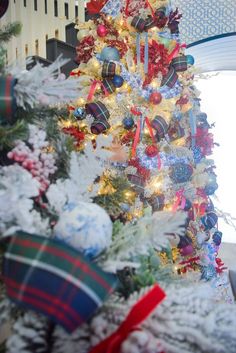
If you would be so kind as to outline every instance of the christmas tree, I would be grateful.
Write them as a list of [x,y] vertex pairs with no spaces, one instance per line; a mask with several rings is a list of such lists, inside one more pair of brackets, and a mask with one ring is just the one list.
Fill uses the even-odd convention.
[[[235,307],[229,294],[229,284],[223,273],[223,264],[217,257],[222,235],[217,228],[217,215],[210,197],[217,188],[214,162],[206,157],[212,153],[214,142],[206,114],[201,112],[199,94],[194,85],[195,70],[193,57],[185,54],[185,45],[181,43],[178,28],[181,15],[177,9],[172,9],[168,1],[91,1],[86,5],[93,19],[78,25],[77,69],[71,73],[71,78],[66,80],[58,68],[65,62],[60,58],[47,69],[37,65],[27,72],[17,67],[9,68],[4,65],[4,50],[1,51],[1,68],[0,85],[2,97],[0,108],[1,126],[0,212],[1,226],[1,324],[10,319],[11,333],[1,348],[7,352],[92,352],[134,353],[181,352],[235,352],[236,345],[235,324]],[[3,43],[18,31],[19,24],[1,30],[0,39]]]

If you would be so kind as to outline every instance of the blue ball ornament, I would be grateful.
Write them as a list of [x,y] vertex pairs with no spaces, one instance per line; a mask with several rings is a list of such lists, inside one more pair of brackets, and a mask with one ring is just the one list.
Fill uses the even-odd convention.
[[128,212],[130,209],[130,205],[126,203],[122,203],[121,205],[121,209],[125,212]]
[[86,112],[84,108],[80,107],[79,107],[75,109],[73,113],[74,117],[79,120],[82,120],[86,118]]
[[113,83],[116,88],[118,88],[122,86],[124,82],[124,80],[121,76],[117,75],[114,75],[113,79],[112,80]]
[[190,65],[194,65],[194,63],[195,61],[193,56],[191,55],[186,55],[186,59],[188,64]]
[[218,218],[218,217],[215,212],[208,212],[206,215],[201,218],[202,224],[204,225],[206,230],[210,230],[211,229],[217,224]]
[[120,54],[117,48],[113,47],[104,47],[100,55],[100,58],[103,62],[104,60],[111,61],[119,61],[120,59]]
[[222,232],[218,231],[217,231],[213,234],[212,238],[213,242],[216,246],[219,246],[221,244],[222,236]]
[[123,125],[126,130],[128,130],[132,129],[132,128],[134,125],[134,119],[130,116],[128,116],[124,118],[122,122],[123,122]]
[[218,188],[218,184],[215,182],[212,183],[207,185],[204,189],[205,194],[209,196],[214,194],[215,192]]

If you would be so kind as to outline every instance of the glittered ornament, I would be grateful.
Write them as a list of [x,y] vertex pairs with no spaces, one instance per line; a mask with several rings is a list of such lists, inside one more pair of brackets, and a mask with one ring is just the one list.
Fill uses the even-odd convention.
[[115,75],[112,80],[113,83],[116,88],[118,88],[122,86],[124,82],[124,80],[121,76],[117,75]]
[[86,110],[84,108],[80,107],[79,107],[75,109],[73,113],[74,117],[79,120],[82,120],[86,118]]
[[126,116],[123,120],[122,122],[125,129],[128,130],[132,129],[134,125],[134,120],[132,116]]
[[102,38],[103,37],[105,37],[107,35],[108,31],[108,30],[105,25],[101,24],[99,26],[98,24],[97,31],[97,35]]
[[104,209],[97,205],[92,203],[79,202],[77,203],[68,203],[64,210],[61,213],[58,221],[54,228],[53,232],[55,237],[83,253],[83,254],[93,258],[98,255],[108,247],[110,246],[112,238],[112,223],[109,216]]
[[194,65],[195,60],[193,59],[195,58],[191,55],[186,55],[186,58],[188,65]]
[[100,59],[102,60],[113,61],[119,61],[120,59],[120,55],[118,49],[114,47],[104,47],[100,55]]
[[211,229],[217,224],[218,218],[218,217],[215,212],[208,212],[206,215],[201,218],[202,223],[204,226],[206,230],[210,230]]
[[178,183],[182,183],[186,182],[190,180],[193,172],[193,169],[191,165],[183,163],[175,163],[171,168],[170,178],[171,178],[173,182]]
[[158,150],[157,146],[153,145],[149,145],[151,146],[147,146],[145,150],[145,154],[150,157],[153,157],[157,156],[158,152]]
[[222,232],[218,231],[217,231],[213,234],[212,238],[213,242],[216,246],[219,246],[221,244],[222,236]]
[[161,104],[159,103],[162,101],[162,97],[161,93],[157,92],[153,92],[153,94],[152,92],[149,98],[150,103],[154,104],[155,105]]

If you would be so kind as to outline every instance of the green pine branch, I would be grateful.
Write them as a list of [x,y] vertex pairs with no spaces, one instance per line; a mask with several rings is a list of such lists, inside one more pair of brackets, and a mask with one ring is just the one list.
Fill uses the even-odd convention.
[[1,29],[0,30],[0,43],[3,42],[8,42],[13,36],[17,36],[20,34],[22,26],[20,22],[14,22],[6,25]]
[[9,126],[0,125],[0,151],[4,149],[9,149],[13,147],[14,145],[15,140],[20,139],[20,140],[24,140],[27,138],[28,134],[28,129],[27,125],[24,121],[20,120],[13,125],[12,126],[8,125]]

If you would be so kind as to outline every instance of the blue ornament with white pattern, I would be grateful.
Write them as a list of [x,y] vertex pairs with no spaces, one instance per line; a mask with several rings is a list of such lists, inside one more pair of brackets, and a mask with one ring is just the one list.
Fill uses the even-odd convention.
[[218,184],[215,182],[212,183],[207,185],[206,186],[204,189],[204,191],[208,196],[213,195],[218,188]]
[[54,228],[53,232],[55,237],[60,240],[71,246],[90,258],[93,258],[99,255],[103,251],[110,246],[112,239],[112,223],[109,216],[104,209],[93,203],[77,202],[79,203],[68,203],[64,208],[60,215],[57,223]]
[[177,163],[173,165],[172,164],[170,176],[171,180],[177,183],[182,183],[186,182],[190,180],[193,172],[193,169],[191,165],[183,163]]
[[192,146],[192,149],[194,161],[196,164],[200,163],[201,159],[202,161],[203,156],[201,150],[202,149],[198,146],[194,146],[193,148]]
[[213,242],[216,246],[219,246],[221,244],[222,236],[222,232],[218,231],[217,231],[213,234],[212,238]]

